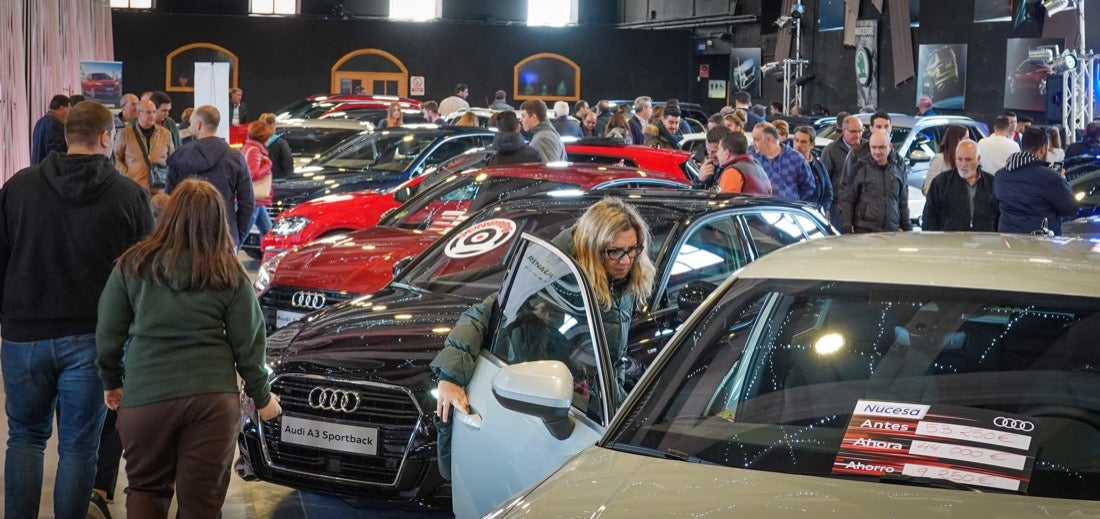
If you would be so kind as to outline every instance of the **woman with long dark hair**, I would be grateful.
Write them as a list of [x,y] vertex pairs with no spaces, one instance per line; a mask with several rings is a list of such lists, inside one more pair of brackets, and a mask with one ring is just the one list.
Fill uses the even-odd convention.
[[941,140],[939,147],[939,152],[934,155],[930,162],[922,188],[922,192],[927,195],[933,179],[942,172],[950,170],[956,169],[955,160],[955,153],[959,142],[968,138],[968,132],[965,127],[958,125],[949,125],[946,129]]
[[213,184],[189,178],[175,188],[151,234],[121,255],[101,295],[96,336],[98,354],[96,361],[105,390],[105,405],[118,413],[117,426],[125,452],[127,479],[127,515],[131,517],[166,517],[175,491],[181,517],[218,517],[225,498],[239,425],[241,401],[236,377],[243,379],[245,392],[264,420],[270,420],[282,413],[278,401],[271,393],[265,361],[266,336],[263,316],[244,269],[236,257],[221,196]]

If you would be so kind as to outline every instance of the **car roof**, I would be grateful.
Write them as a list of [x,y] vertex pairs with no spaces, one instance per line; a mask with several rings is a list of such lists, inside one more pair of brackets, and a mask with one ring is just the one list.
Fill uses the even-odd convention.
[[638,145],[630,145],[612,139],[598,138],[596,139],[584,139],[565,144],[567,153],[586,153],[613,156],[620,156],[626,158],[637,157],[641,155],[647,155],[657,157],[676,157],[680,159],[690,158],[690,153],[677,149],[664,149]]
[[786,247],[748,265],[740,274],[741,278],[815,280],[949,287],[1100,297],[1100,248],[1084,239],[988,233],[879,233],[833,237]]
[[630,203],[637,203],[661,207],[668,210],[680,213],[683,217],[692,218],[718,209],[766,207],[799,209],[807,211],[817,211],[810,206],[802,203],[773,197],[730,193],[719,193],[690,189],[682,189],[641,188],[643,189],[607,189],[564,196],[559,193],[541,193],[534,195],[510,198],[493,205],[498,208],[511,210],[515,208],[536,207],[550,203],[557,205],[574,205],[586,207],[599,200],[608,197],[618,197],[626,199]]
[[471,176],[486,175],[549,180],[580,185],[586,189],[612,180],[641,178],[674,182],[685,187],[690,186],[683,174],[674,174],[608,165],[586,164],[576,164],[564,162],[556,162],[545,164],[522,164],[490,166],[480,169],[465,171],[460,175]]

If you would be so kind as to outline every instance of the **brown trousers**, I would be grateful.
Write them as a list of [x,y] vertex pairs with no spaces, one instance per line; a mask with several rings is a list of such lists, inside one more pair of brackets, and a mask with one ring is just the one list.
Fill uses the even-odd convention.
[[229,393],[210,393],[118,410],[117,427],[123,444],[128,482],[126,508],[128,517],[134,519],[166,519],[174,490],[178,501],[177,518],[220,518],[229,482],[231,464],[239,429],[240,407],[238,395]]

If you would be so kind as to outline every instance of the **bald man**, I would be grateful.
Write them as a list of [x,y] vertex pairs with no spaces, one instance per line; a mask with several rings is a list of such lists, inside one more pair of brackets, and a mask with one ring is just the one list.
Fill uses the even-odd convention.
[[153,194],[158,193],[164,186],[155,175],[150,175],[150,169],[163,167],[166,174],[167,159],[176,150],[171,133],[164,127],[156,124],[157,106],[152,100],[137,102],[137,118],[135,122],[117,131],[114,149],[114,156],[117,169],[125,176],[133,180]]
[[136,118],[137,114],[139,99],[137,96],[131,93],[127,93],[122,96],[120,100],[120,110],[114,119],[114,123],[116,130],[120,130]]
[[869,154],[856,160],[844,185],[844,195],[841,199],[842,233],[892,232],[912,230],[908,208],[907,169],[890,159],[892,148],[887,131],[873,130],[868,144]]
[[963,140],[957,145],[956,152],[955,168],[944,172],[934,178],[929,188],[923,215],[922,229],[926,231],[967,231],[996,232],[999,214],[996,200],[993,191],[994,176],[980,169],[980,157],[978,144],[971,140]]

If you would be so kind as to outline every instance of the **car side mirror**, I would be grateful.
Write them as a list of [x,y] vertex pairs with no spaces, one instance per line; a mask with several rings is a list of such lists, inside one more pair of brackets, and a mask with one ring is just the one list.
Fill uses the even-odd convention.
[[413,258],[412,256],[407,256],[395,262],[392,268],[392,273],[393,277],[397,277],[400,272],[412,262]]
[[568,417],[573,395],[573,377],[563,362],[546,360],[521,363],[507,366],[495,375],[491,382],[493,393],[498,402],[506,409],[540,418],[555,439],[562,440],[570,436],[576,424]]
[[698,308],[708,295],[712,293],[717,289],[717,285],[704,281],[694,281],[687,284],[679,293],[677,297],[677,305],[680,310],[689,313]]
[[400,203],[406,202],[412,195],[412,189],[408,187],[404,187],[394,191],[394,200]]
[[914,162],[925,162],[930,161],[932,157],[925,151],[917,149],[919,150],[913,150],[909,155],[909,159]]

